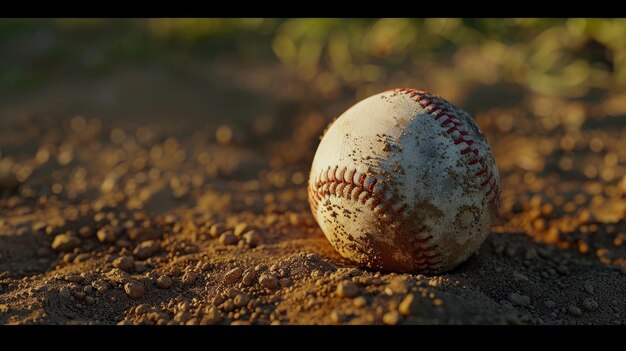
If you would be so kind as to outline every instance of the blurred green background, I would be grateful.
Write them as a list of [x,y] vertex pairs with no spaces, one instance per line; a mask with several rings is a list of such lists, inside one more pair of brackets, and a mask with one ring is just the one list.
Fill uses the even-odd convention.
[[535,92],[570,97],[583,97],[594,89],[620,89],[626,85],[626,19],[446,19],[135,19],[0,19],[0,89],[6,91],[29,90],[62,77],[74,76],[87,77],[105,75],[118,66],[157,64],[184,73],[190,61],[224,59],[236,61],[243,65],[278,63],[300,80],[311,83],[322,91],[346,87],[357,89],[366,94],[371,86],[403,78],[396,76],[427,70],[435,64],[439,72],[467,81],[485,84],[500,82],[521,85]]

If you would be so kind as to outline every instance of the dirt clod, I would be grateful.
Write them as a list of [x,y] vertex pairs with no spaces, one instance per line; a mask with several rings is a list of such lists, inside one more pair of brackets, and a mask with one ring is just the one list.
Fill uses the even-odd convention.
[[164,289],[168,289],[172,287],[173,283],[171,278],[165,275],[160,275],[162,276],[159,276],[156,282],[157,286],[160,288]]
[[508,300],[512,303],[516,305],[524,307],[529,305],[531,301],[529,297],[527,296],[521,295],[517,293],[512,293],[508,295]]
[[418,312],[418,302],[416,296],[413,294],[407,294],[400,304],[398,308],[398,310],[401,314],[406,315],[410,315],[414,314]]
[[67,252],[71,251],[80,245],[80,239],[76,237],[70,235],[66,233],[60,234],[55,237],[51,245],[51,248],[56,251]]
[[136,257],[141,260],[147,259],[157,253],[160,249],[160,245],[158,241],[152,240],[147,241],[143,242],[138,245],[133,252]]
[[568,313],[573,316],[577,317],[582,315],[582,311],[578,307],[571,305],[567,307],[567,313]]
[[336,291],[338,296],[343,297],[352,298],[356,296],[359,292],[359,290],[356,284],[351,281],[348,280],[340,282],[337,286]]
[[127,283],[124,285],[124,289],[128,296],[135,300],[140,298],[144,293],[145,289],[142,283],[136,281],[132,281],[132,282]]
[[260,234],[255,230],[250,230],[252,231],[245,232],[242,236],[246,243],[247,244],[251,247],[255,247],[259,245],[262,241],[262,238]]
[[232,230],[230,230],[225,232],[220,235],[218,240],[220,244],[225,245],[235,245],[237,244],[239,240],[238,239],[235,235]]
[[243,270],[239,267],[237,267],[230,270],[224,275],[224,279],[225,283],[232,285],[239,281],[243,273]]
[[195,272],[189,271],[185,273],[182,278],[181,281],[184,285],[190,286],[194,284],[195,284],[196,280],[197,280],[198,276]]
[[385,313],[383,316],[383,323],[389,325],[395,325],[399,322],[401,317],[399,313],[396,311],[392,311]]
[[270,289],[275,289],[278,285],[278,280],[274,275],[268,274],[262,274],[259,280],[259,283],[264,287]]
[[119,257],[113,261],[113,266],[120,269],[125,271],[129,271],[133,269],[135,267],[135,263],[134,259],[130,256],[121,256],[123,257]]
[[593,311],[597,310],[599,306],[597,302],[591,298],[585,298],[582,303],[583,308],[588,311]]
[[99,230],[98,229],[97,236],[98,240],[103,243],[114,243],[117,238],[116,232],[115,231],[112,227],[108,226],[107,226],[103,228]]

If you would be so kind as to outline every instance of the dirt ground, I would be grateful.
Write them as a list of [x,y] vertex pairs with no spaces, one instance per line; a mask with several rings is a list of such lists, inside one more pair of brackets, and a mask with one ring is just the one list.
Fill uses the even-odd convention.
[[[327,123],[356,101],[354,90],[338,89],[322,93],[297,81],[279,67],[244,68],[217,61],[214,68],[198,70],[198,75],[182,77],[155,67],[132,68],[98,79],[79,78],[50,84],[29,93],[4,94],[0,100],[0,324],[585,324],[626,324],[626,92],[613,92],[576,100],[535,95],[513,85],[461,86],[451,92],[443,88],[434,91],[472,113],[492,144],[500,171],[503,195],[501,217],[479,252],[453,271],[437,276],[375,272],[360,268],[341,258],[332,248],[313,219],[306,198],[308,170],[320,136]],[[407,79],[381,86],[380,90],[415,83]]]

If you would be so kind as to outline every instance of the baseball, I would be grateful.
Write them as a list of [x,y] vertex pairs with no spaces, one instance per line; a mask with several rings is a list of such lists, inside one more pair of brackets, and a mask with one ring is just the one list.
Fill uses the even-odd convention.
[[478,249],[487,236],[497,215],[500,195],[499,173],[490,147],[483,134],[469,114],[440,97],[417,89],[395,89],[366,98],[350,108],[333,122],[326,131],[315,154],[308,183],[309,201],[313,214],[325,235],[335,249],[344,257],[364,266],[385,271],[425,273],[440,273],[454,268]]

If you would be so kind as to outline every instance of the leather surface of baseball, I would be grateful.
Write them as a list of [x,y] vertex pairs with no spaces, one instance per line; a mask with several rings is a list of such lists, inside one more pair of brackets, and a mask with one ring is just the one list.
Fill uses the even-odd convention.
[[335,120],[325,133],[315,154],[308,184],[309,200],[313,214],[328,240],[341,255],[361,265],[380,270],[402,272],[440,273],[451,269],[465,260],[481,246],[497,216],[500,193],[499,174],[489,144],[471,116],[440,97],[415,89],[395,89],[366,98],[353,106]]

